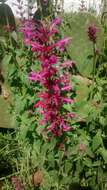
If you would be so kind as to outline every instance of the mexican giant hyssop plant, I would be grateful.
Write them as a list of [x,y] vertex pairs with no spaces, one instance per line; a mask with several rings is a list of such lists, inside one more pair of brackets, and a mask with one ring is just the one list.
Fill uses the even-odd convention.
[[63,57],[62,60],[62,64],[61,62],[61,58],[60,53],[62,54],[64,50],[66,45],[70,42],[71,38],[67,37],[63,39],[59,39],[58,30],[57,26],[61,23],[61,22],[60,18],[56,18],[50,23],[45,22],[47,21],[43,21],[38,23],[34,23],[33,21],[28,22],[30,21],[25,22],[22,28],[22,30],[24,34],[24,41],[26,45],[30,45],[31,47],[32,52],[36,55],[36,58],[40,61],[41,65],[41,68],[39,72],[31,71],[29,74],[29,78],[30,80],[35,82],[36,84],[38,81],[43,88],[41,92],[37,95],[39,99],[34,106],[42,116],[42,118],[39,122],[40,125],[44,125],[44,129],[48,134],[48,136],[52,136],[59,137],[65,136],[66,133],[72,131],[71,120],[72,117],[74,117],[74,113],[69,113],[64,107],[65,104],[70,104],[74,103],[72,98],[69,94],[72,90],[71,84],[70,84],[68,72],[69,68],[73,66],[73,62],[69,60],[63,60]]

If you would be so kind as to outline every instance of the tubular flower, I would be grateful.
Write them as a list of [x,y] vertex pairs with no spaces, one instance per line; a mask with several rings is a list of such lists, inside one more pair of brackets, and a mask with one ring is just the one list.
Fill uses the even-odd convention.
[[67,104],[72,104],[73,102],[72,98],[67,96],[67,93],[72,91],[72,88],[70,82],[68,73],[68,69],[66,70],[65,68],[72,68],[74,62],[70,61],[66,61],[61,64],[59,62],[60,60],[57,54],[57,52],[62,51],[60,52],[64,51],[66,45],[68,45],[71,40],[71,38],[58,39],[57,35],[58,31],[57,24],[58,26],[61,22],[61,18],[57,18],[52,21],[52,22],[48,24],[44,21],[38,24],[35,23],[30,21],[30,29],[28,29],[28,20],[21,29],[24,34],[24,41],[28,40],[30,47],[31,45],[32,52],[36,53],[39,60],[41,64],[41,70],[38,72],[31,71],[29,74],[28,78],[33,81],[38,82],[43,86],[44,91],[38,94],[39,101],[36,102],[34,106],[42,116],[42,120],[38,123],[45,126],[47,130],[47,133],[56,137],[61,136],[65,133],[71,130],[73,129],[70,125],[70,121],[75,115],[74,113],[70,113],[66,110],[64,109],[64,105]]

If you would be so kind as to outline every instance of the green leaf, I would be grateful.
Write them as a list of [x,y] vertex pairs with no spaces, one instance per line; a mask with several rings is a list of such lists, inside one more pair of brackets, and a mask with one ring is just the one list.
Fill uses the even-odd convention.
[[76,101],[82,102],[80,101],[82,100],[87,100],[89,95],[90,90],[88,86],[88,79],[87,78],[78,76],[78,81],[79,79],[78,84],[77,86],[76,84],[76,98],[75,96]]
[[99,151],[105,162],[107,165],[107,150],[104,148],[100,148],[100,150]]
[[12,54],[6,54],[3,59],[2,61],[2,65],[3,63],[4,67],[8,67],[6,66],[8,65],[10,61],[12,56],[10,55]]
[[18,39],[17,38],[17,34],[14,30],[11,34],[12,37],[15,41],[16,43]]
[[16,72],[17,70],[15,65],[14,64],[10,64],[8,67],[9,71],[8,72],[8,77],[9,77],[13,76]]
[[64,104],[63,106],[67,111],[71,112],[72,108],[70,104]]
[[80,160],[77,160],[76,164],[76,168],[75,175],[78,176],[83,170],[83,166],[84,168],[82,160],[78,159]]
[[53,170],[49,172],[49,174],[51,177],[54,183],[57,182],[58,184],[58,171],[57,170]]
[[64,176],[61,181],[61,185],[66,185],[67,187],[69,183],[70,185],[72,181],[72,176],[71,175],[67,176],[69,175],[65,176]]
[[85,100],[82,100],[75,103],[75,112],[77,113],[78,117],[82,118],[80,119],[84,119],[88,118],[89,114],[92,113],[92,106],[89,104],[91,103]]
[[101,131],[99,130],[96,135],[95,135],[93,139],[92,146],[93,151],[96,151],[99,147],[99,146],[103,144],[102,142]]
[[55,157],[53,152],[52,152],[47,156],[48,162],[48,167],[50,167],[54,169],[55,167]]
[[6,45],[6,41],[5,37],[1,37],[0,35],[0,44],[6,46],[7,44]]
[[25,140],[26,138],[26,136],[28,132],[28,126],[23,124],[23,125],[20,126],[20,130],[19,137],[18,135],[19,140]]
[[87,178],[92,177],[92,171],[90,167],[88,170],[88,171],[85,172],[85,177]]
[[36,127],[36,131],[38,135],[41,135],[43,132],[45,128],[45,125],[40,125]]
[[65,173],[68,174],[68,173],[71,169],[72,167],[72,163],[68,161],[66,161],[65,164]]
[[92,158],[94,158],[94,155],[91,149],[92,148],[86,147],[86,150],[85,151],[88,156]]
[[70,156],[77,155],[78,153],[78,147],[76,146],[77,147],[74,146],[70,148],[69,151]]
[[91,159],[87,158],[85,158],[83,163],[85,163],[83,164],[90,168],[92,167],[92,163]]
[[96,161],[92,164],[93,167],[97,167],[101,165],[101,164],[100,160]]

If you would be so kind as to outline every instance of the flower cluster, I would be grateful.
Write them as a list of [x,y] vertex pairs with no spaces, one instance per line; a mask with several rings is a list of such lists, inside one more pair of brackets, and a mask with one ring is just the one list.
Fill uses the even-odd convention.
[[31,73],[29,73],[29,79],[33,81],[38,82],[43,86],[43,92],[42,92],[38,94],[38,98],[41,99],[33,106],[42,114],[43,118],[40,122],[41,125],[45,125],[49,134],[56,136],[61,136],[66,132],[70,131],[72,128],[70,125],[70,118],[71,118],[75,117],[73,113],[68,113],[68,112],[64,107],[65,104],[69,104],[73,103],[73,99],[69,96],[68,98],[67,93],[73,90],[70,84],[68,72],[69,68],[73,66],[73,62],[69,60],[62,63],[60,63],[60,57],[58,56],[58,52],[63,52],[65,48],[65,46],[72,40],[68,37],[67,37],[63,39],[59,39],[58,35],[58,31],[57,24],[58,26],[61,22],[60,18],[55,18],[52,22],[48,24],[44,21],[38,24],[37,24],[32,21],[29,22],[27,21],[22,28],[22,30],[24,34],[25,40],[25,44],[30,45],[32,50],[37,56],[41,64],[41,70],[38,72],[31,71]]
[[91,25],[88,27],[88,36],[91,42],[92,41],[94,43],[96,43],[97,34],[96,36],[97,32],[97,28],[95,24]]

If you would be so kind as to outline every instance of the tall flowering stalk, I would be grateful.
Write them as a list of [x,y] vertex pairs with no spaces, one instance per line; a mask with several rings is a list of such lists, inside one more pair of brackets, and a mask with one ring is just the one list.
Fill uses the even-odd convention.
[[58,52],[63,52],[65,48],[65,46],[72,40],[68,37],[67,37],[63,39],[57,39],[59,38],[57,34],[59,33],[57,26],[61,23],[61,19],[59,18],[54,19],[51,23],[47,23],[44,21],[38,24],[36,24],[32,21],[26,21],[22,28],[22,32],[24,33],[24,40],[26,45],[30,45],[31,47],[32,52],[34,52],[37,56],[41,64],[41,70],[38,72],[31,71],[29,74],[29,80],[33,81],[38,82],[42,85],[43,89],[43,91],[38,94],[38,98],[40,98],[40,99],[34,106],[40,113],[43,117],[41,121],[39,121],[40,124],[45,126],[49,134],[54,136],[57,137],[61,136],[72,129],[71,125],[70,127],[71,120],[70,118],[74,117],[74,113],[69,113],[64,107],[65,104],[70,104],[74,103],[72,98],[67,96],[67,93],[71,92],[72,88],[70,84],[68,72],[69,68],[73,66],[73,62],[69,60],[62,63],[60,63],[60,57],[58,56]]
[[96,47],[97,33],[98,30],[95,24],[93,24],[89,26],[88,29],[88,36],[90,41],[92,42],[93,46],[93,72],[92,70],[93,74],[92,72],[93,76],[93,87],[91,97],[92,98],[94,87],[95,78],[96,68],[96,61],[97,51]]

